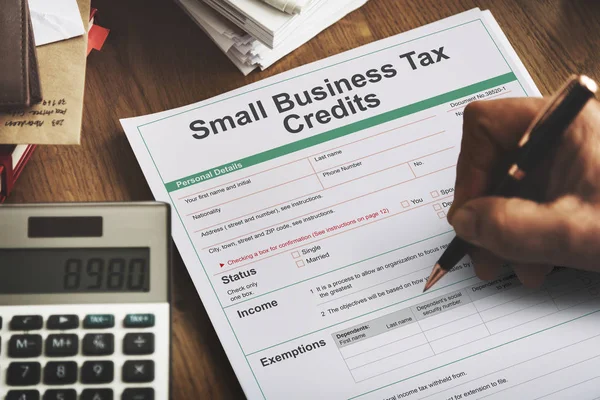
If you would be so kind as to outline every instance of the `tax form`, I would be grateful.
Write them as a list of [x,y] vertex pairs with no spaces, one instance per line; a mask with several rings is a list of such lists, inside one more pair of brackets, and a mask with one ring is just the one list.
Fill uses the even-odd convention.
[[471,101],[541,95],[490,13],[474,10],[328,58],[190,106],[122,121],[122,125],[156,199],[173,205],[173,236],[187,268],[248,399],[507,399],[597,398],[600,394],[600,276],[568,269],[557,269],[540,289],[524,288],[509,268],[494,281],[479,281],[467,257],[432,290],[422,293],[425,278],[454,234],[445,217],[453,199],[455,168],[460,146],[463,110]]

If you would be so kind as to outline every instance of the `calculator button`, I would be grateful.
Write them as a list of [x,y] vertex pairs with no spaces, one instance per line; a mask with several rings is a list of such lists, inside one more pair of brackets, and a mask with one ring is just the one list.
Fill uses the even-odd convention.
[[41,329],[43,325],[43,321],[42,316],[38,315],[24,315],[20,316],[13,316],[10,322],[10,330],[23,330],[25,331],[30,330],[37,330]]
[[45,351],[47,356],[52,357],[59,357],[72,356],[78,354],[78,336],[74,334],[51,334],[46,337],[45,343]]
[[87,315],[84,320],[83,324],[84,328],[90,329],[109,328],[114,327],[114,316],[107,314],[98,314],[94,315]]
[[41,355],[42,345],[42,339],[41,335],[37,334],[35,335],[12,335],[9,341],[9,350],[8,348],[9,357],[18,358],[27,358],[36,357]]
[[81,394],[80,400],[113,400],[113,389],[84,389]]
[[83,364],[81,371],[81,383],[108,383],[113,381],[114,377],[114,365],[112,361],[88,361]]
[[124,324],[125,328],[138,328],[153,327],[155,323],[155,319],[154,314],[129,314],[125,317]]
[[126,388],[121,396],[121,400],[154,400],[154,388]]
[[45,365],[44,370],[44,383],[48,385],[58,385],[71,384],[77,382],[77,363],[73,361],[66,361],[64,362],[49,362]]
[[86,334],[83,339],[82,350],[84,355],[109,355],[113,354],[114,350],[114,334]]
[[52,389],[48,390],[44,393],[43,400],[76,400],[77,396],[77,393],[75,389]]
[[154,361],[150,360],[139,360],[137,361],[126,361],[123,366],[122,376],[123,382],[150,382],[154,380]]
[[40,382],[41,374],[41,365],[37,362],[14,362],[9,364],[6,373],[6,384],[12,386],[25,386],[38,384]]
[[79,317],[76,315],[53,315],[48,318],[46,325],[47,329],[52,330],[61,330],[74,329],[78,328],[79,324]]
[[40,395],[39,391],[35,390],[12,390],[7,393],[7,394],[5,398],[7,400],[40,400]]
[[139,355],[152,354],[154,351],[154,333],[129,333],[124,336],[123,342],[123,353],[129,355]]

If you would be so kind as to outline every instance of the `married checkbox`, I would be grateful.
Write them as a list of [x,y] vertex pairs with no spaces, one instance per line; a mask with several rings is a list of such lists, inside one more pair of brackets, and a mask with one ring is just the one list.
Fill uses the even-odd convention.
[[300,260],[296,261],[296,263],[297,267],[301,267],[305,266],[304,262],[301,260]]

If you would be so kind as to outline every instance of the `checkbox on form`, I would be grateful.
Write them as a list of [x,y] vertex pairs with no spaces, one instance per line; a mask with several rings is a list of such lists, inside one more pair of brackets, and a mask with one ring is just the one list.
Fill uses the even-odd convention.
[[303,267],[305,265],[303,261],[302,260],[298,260],[297,262],[296,260],[296,264],[298,268]]
[[441,209],[441,208],[440,204],[434,204],[433,207],[435,211],[440,211]]
[[293,258],[299,258],[300,256],[299,252],[297,251],[291,253]]
[[403,208],[408,208],[410,205],[411,204],[407,201],[402,201],[401,204]]
[[431,194],[432,198],[436,198],[439,197],[439,192],[436,190],[433,191],[429,193]]
[[446,215],[444,211],[440,211],[439,213],[438,211],[438,217],[441,219],[443,219]]

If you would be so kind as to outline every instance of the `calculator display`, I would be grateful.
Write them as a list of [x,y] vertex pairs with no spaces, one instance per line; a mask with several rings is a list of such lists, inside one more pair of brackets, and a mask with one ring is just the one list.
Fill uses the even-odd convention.
[[29,249],[0,249],[0,294],[30,294],[75,293],[132,292],[148,292],[150,288],[150,248],[101,248],[75,249],[61,248]]

